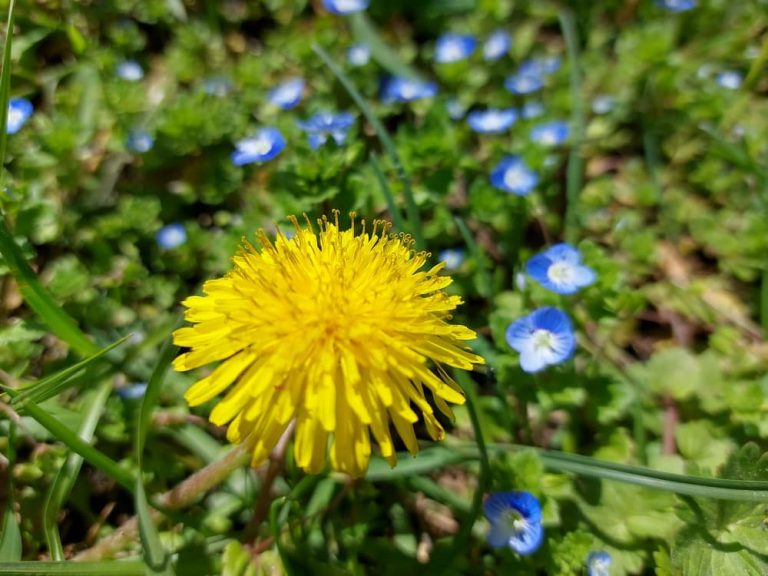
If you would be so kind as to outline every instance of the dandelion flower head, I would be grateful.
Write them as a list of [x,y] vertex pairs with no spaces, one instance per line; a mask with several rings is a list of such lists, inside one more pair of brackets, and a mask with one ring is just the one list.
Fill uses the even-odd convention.
[[448,322],[462,298],[444,293],[452,279],[438,274],[445,264],[423,270],[429,254],[413,251],[410,237],[390,234],[387,222],[357,223],[353,214],[350,229],[341,230],[337,212],[334,222],[324,218],[315,226],[291,218],[295,231],[290,239],[279,230],[273,243],[262,230],[257,234],[261,251],[246,241],[234,261],[234,268],[226,276],[204,283],[204,295],[185,299],[186,319],[195,325],[175,331],[174,343],[190,349],[176,359],[173,367],[184,372],[220,360],[218,367],[188,390],[185,397],[192,406],[203,404],[229,389],[209,415],[215,425],[228,425],[227,438],[234,443],[247,442],[252,452],[252,466],[262,464],[291,422],[295,421],[294,455],[297,465],[311,474],[323,470],[329,452],[332,468],[358,477],[366,472],[373,438],[392,467],[397,463],[390,423],[412,455],[419,450],[413,426],[421,418],[429,435],[437,441],[445,435],[428,397],[445,416],[452,417],[448,403],[461,404],[465,400],[460,388],[443,367],[466,369],[485,362],[463,343],[476,337],[472,330]]

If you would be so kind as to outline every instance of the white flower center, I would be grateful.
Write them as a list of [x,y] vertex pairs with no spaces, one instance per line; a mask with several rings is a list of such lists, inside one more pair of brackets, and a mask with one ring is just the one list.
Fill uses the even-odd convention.
[[16,108],[9,108],[7,122],[9,126],[14,126],[21,123],[23,121],[24,115],[20,109]]
[[349,11],[355,11],[360,9],[360,4],[359,0],[336,0],[335,4],[337,9],[342,12]]
[[416,97],[418,93],[418,87],[414,83],[408,82],[404,82],[406,83],[401,84],[400,92],[402,99],[410,99]]
[[505,39],[500,36],[493,37],[487,42],[485,52],[487,56],[494,56],[498,55],[504,51],[505,47]]
[[558,140],[556,133],[551,129],[547,129],[539,134],[539,142],[546,145],[553,145],[557,144]]
[[532,346],[536,352],[543,350],[543,349],[550,350],[554,349],[556,343],[556,339],[553,333],[544,329],[536,329],[531,336]]
[[263,136],[259,136],[245,141],[240,144],[240,149],[244,154],[262,156],[268,153],[272,148],[272,142],[267,138]]
[[461,44],[457,41],[452,41],[443,45],[441,49],[441,55],[443,60],[447,62],[452,62],[460,59],[464,56],[463,50]]
[[526,187],[528,180],[528,175],[522,166],[516,165],[509,168],[505,171],[503,181],[508,188],[515,190]]
[[491,130],[499,128],[504,122],[504,115],[497,111],[490,111],[481,116],[480,123],[481,128],[485,130]]
[[547,273],[548,278],[553,282],[557,284],[567,284],[573,282],[573,268],[569,263],[560,261],[562,262],[555,262],[548,268]]

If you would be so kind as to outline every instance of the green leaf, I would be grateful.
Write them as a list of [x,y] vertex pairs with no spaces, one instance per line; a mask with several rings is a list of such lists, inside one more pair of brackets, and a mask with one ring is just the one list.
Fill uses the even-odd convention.
[[[768,540],[765,536],[768,510],[765,505],[756,506],[750,503],[684,498],[689,510],[681,512],[688,525],[678,536],[672,548],[671,561],[674,570],[679,570],[686,574],[768,574]],[[759,480],[768,479],[768,454],[761,455],[757,445],[748,444],[732,454],[720,474],[732,479]]]
[[154,574],[159,574],[168,576],[175,574],[169,561],[169,556],[162,543],[152,517],[152,512],[148,503],[142,480],[143,452],[154,406],[157,401],[163,381],[171,362],[177,351],[169,339],[162,350],[152,375],[147,386],[138,415],[135,449],[138,466],[134,501],[138,516],[140,537],[143,545],[144,559],[149,570]]
[[96,353],[73,365],[47,377],[39,380],[30,386],[17,390],[18,394],[13,397],[12,404],[16,409],[23,410],[26,402],[30,400],[39,404],[57,395],[76,382],[76,377],[81,374],[95,362],[126,341],[132,336],[129,334]]

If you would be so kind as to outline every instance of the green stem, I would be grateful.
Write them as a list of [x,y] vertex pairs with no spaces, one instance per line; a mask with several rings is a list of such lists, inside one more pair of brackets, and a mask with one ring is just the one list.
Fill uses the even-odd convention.
[[567,9],[562,9],[559,14],[560,25],[564,35],[570,64],[570,91],[572,110],[571,118],[572,146],[567,165],[565,230],[564,236],[567,242],[573,243],[577,240],[578,232],[578,201],[583,182],[583,159],[581,155],[581,149],[584,136],[586,120],[581,90],[580,57],[578,43],[578,37],[572,12]]
[[331,58],[324,49],[317,44],[313,44],[313,49],[336,77],[351,97],[375,131],[383,147],[389,156],[395,168],[403,187],[403,194],[405,202],[407,219],[409,224],[410,232],[413,236],[417,250],[423,250],[425,246],[421,226],[419,211],[414,198],[409,177],[399,156],[393,141],[383,125],[374,114],[359,92],[349,78]]

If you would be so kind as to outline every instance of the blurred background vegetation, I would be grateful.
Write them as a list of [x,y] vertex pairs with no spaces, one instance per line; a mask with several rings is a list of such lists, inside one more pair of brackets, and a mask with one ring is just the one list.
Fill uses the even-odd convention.
[[[610,551],[612,574],[766,574],[765,504],[699,499],[561,472],[532,446],[694,476],[768,480],[759,448],[768,438],[768,349],[763,336],[768,323],[768,1],[701,0],[694,9],[676,13],[651,0],[549,2],[501,0],[372,1],[369,11],[348,17],[329,14],[319,1],[20,0],[16,5],[10,75],[12,96],[29,99],[35,110],[26,125],[9,137],[0,202],[9,231],[41,285],[95,346],[78,349],[25,301],[25,287],[7,250],[0,261],[0,374],[8,393],[0,398],[0,509],[7,510],[3,543],[17,523],[21,546],[0,561],[59,559],[147,559],[137,530],[122,540],[117,530],[138,512],[132,492],[93,462],[74,466],[66,442],[11,397],[24,385],[64,378],[66,390],[39,398],[40,407],[71,431],[93,430],[83,437],[131,479],[141,472],[148,495],[166,514],[150,513],[177,574],[343,574],[583,574],[589,551]],[[436,256],[444,249],[460,249],[451,289],[467,301],[456,318],[481,334],[472,347],[490,363],[488,375],[473,375],[483,433],[491,448],[491,487],[533,491],[544,503],[545,546],[529,558],[487,548],[487,524],[471,506],[479,471],[469,415],[462,407],[443,449],[431,448],[391,471],[379,460],[365,481],[351,482],[332,474],[307,480],[291,463],[266,483],[276,497],[292,495],[271,522],[262,506],[266,472],[239,470],[209,492],[177,507],[161,496],[229,451],[223,431],[207,423],[208,406],[190,411],[181,396],[199,374],[162,373],[174,351],[161,352],[180,316],[179,301],[226,271],[241,239],[305,211],[311,217],[354,210],[366,218],[393,218],[388,200],[403,212],[409,183],[426,248]],[[503,337],[508,323],[545,304],[567,309],[579,331],[575,360],[535,376],[525,374]],[[593,286],[569,298],[551,294],[524,276],[524,262],[545,247],[564,239],[576,244],[599,278]],[[498,61],[485,61],[480,50],[459,63],[435,64],[435,40],[446,31],[474,35],[481,42],[499,28],[512,34],[512,49]],[[448,114],[451,101],[466,110],[541,104],[541,116],[520,119],[503,135],[481,135]],[[312,149],[298,123],[321,111],[351,111],[357,119],[345,142]],[[269,163],[235,166],[230,159],[235,143],[265,125],[279,128],[287,148]],[[540,177],[533,193],[520,198],[493,188],[488,175],[504,154],[519,154]],[[505,91],[504,79],[530,57],[556,57],[561,62],[540,91],[524,96]],[[411,73],[438,83],[437,96],[405,104],[379,100],[381,82],[392,73]],[[408,176],[404,181],[377,132],[312,45],[324,49],[388,131]],[[296,76],[307,82],[299,106],[286,111],[268,102],[269,90]],[[530,141],[530,128],[552,119],[570,122],[569,140],[551,148]],[[372,61],[360,67],[348,62],[346,50],[359,41],[372,46]],[[158,384],[148,423],[137,417],[154,370]],[[127,335],[127,341],[63,377],[62,371]],[[119,77],[126,61],[139,63],[141,78]],[[146,435],[140,471],[134,446],[137,434]],[[143,149],[130,136],[144,130],[152,142]],[[162,240],[167,225],[176,226],[175,243]]]

